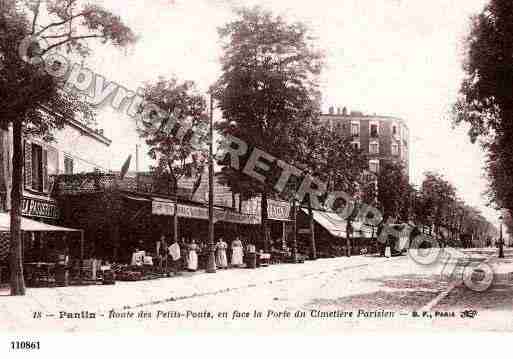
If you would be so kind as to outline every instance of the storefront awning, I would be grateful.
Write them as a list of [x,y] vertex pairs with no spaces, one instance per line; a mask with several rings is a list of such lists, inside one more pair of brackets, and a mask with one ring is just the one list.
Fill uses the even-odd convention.
[[[81,230],[51,225],[40,222],[23,217],[21,219],[21,230],[27,232],[80,232]],[[0,232],[10,232],[10,213],[0,213]]]
[[[346,237],[346,228],[347,222],[341,218],[338,214],[331,212],[326,212],[315,210],[313,210],[313,216],[315,221],[320,225],[330,232],[331,235],[342,238]],[[302,207],[302,211],[308,214],[308,210]]]
[[133,195],[123,194],[122,197],[123,198],[135,201],[142,202],[151,202],[151,199],[146,198],[141,196]]

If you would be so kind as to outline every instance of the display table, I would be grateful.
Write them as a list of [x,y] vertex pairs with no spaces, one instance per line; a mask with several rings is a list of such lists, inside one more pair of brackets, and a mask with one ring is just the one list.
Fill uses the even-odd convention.
[[47,286],[51,286],[55,285],[55,270],[56,264],[48,262],[33,262],[29,263],[25,263],[24,265],[26,272],[27,284],[34,286],[39,286],[43,284]]
[[265,267],[270,265],[271,259],[271,254],[269,253],[258,253],[257,256],[258,262],[258,266],[261,267]]

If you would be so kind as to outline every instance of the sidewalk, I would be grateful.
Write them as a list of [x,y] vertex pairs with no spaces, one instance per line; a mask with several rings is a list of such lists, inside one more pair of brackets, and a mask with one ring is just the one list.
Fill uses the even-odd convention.
[[303,264],[282,264],[256,269],[235,269],[223,270],[210,274],[202,272],[194,275],[183,274],[175,277],[136,282],[118,282],[114,285],[79,286],[50,288],[27,288],[27,295],[22,297],[0,296],[0,324],[32,321],[34,312],[41,312],[58,316],[59,311],[74,312],[80,312],[84,311],[105,313],[112,309],[120,311],[124,309],[136,309],[145,306],[165,303],[190,298],[217,294],[234,290],[253,287],[265,284],[290,280],[307,278],[318,274],[370,265],[384,261],[383,258],[371,256],[356,256],[349,258],[345,257],[307,261]]

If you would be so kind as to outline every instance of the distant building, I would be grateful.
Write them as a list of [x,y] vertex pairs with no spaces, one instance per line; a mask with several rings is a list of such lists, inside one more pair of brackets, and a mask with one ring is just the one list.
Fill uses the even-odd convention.
[[376,115],[364,115],[363,113],[354,111],[348,112],[346,108],[339,109],[335,112],[334,108],[330,107],[329,113],[321,115],[321,120],[323,124],[333,130],[338,132],[343,136],[348,136],[352,137],[352,145],[367,154],[369,159],[369,170],[375,173],[379,172],[380,162],[384,160],[398,161],[402,161],[405,167],[407,173],[409,176],[409,130],[404,120],[395,117]]

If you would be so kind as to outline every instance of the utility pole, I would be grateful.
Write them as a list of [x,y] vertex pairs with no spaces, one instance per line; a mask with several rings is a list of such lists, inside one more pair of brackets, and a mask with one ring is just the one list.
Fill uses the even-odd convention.
[[296,199],[297,198],[293,197],[293,232],[292,249],[293,263],[297,263],[298,262],[297,241],[297,212]]
[[211,92],[210,97],[209,132],[209,161],[208,165],[209,173],[209,226],[208,249],[208,257],[206,271],[208,273],[216,273],[215,255],[214,232],[214,179],[213,156],[213,97]]

